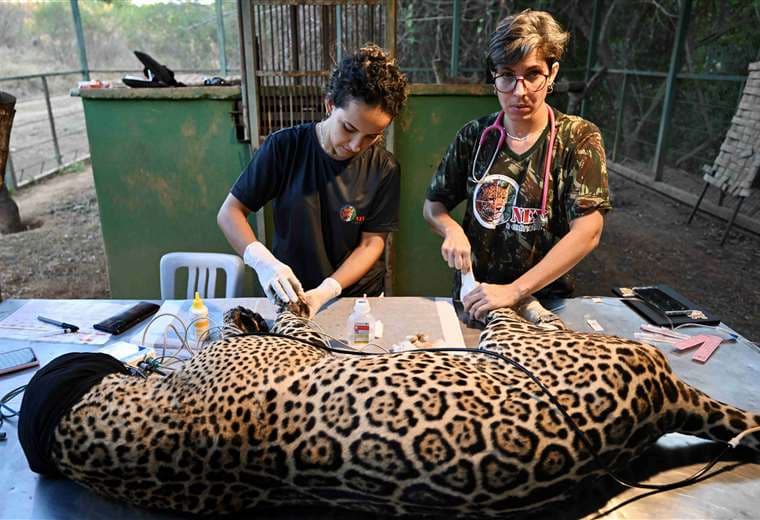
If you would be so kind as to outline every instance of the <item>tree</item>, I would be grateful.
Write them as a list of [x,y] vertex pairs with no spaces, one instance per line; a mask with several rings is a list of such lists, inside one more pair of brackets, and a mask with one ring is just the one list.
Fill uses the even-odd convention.
[[9,194],[6,183],[4,182],[7,162],[9,155],[9,146],[11,129],[15,113],[15,106],[16,98],[4,92],[0,91],[0,234],[6,234],[16,232],[22,230],[18,207]]

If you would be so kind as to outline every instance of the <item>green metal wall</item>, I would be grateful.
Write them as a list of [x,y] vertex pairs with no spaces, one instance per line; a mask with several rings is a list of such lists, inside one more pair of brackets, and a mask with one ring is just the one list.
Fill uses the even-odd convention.
[[[153,97],[133,90],[116,97],[116,93],[82,94],[103,235],[107,254],[111,293],[113,298],[146,299],[159,297],[159,260],[164,253],[178,251],[232,252],[216,223],[216,213],[233,183],[250,158],[248,145],[237,140],[231,114],[240,95],[209,97],[198,89],[183,89],[182,95],[170,93],[181,89],[167,89],[165,93]],[[247,271],[246,293],[253,291],[253,276]],[[183,280],[177,279],[178,287],[184,287]]]
[[[248,145],[237,141],[231,115],[240,91],[209,90],[189,89],[144,89],[121,92],[82,92],[103,235],[107,254],[111,293],[114,298],[146,299],[159,297],[159,260],[164,253],[175,251],[233,252],[216,224],[216,213],[233,183],[250,158]],[[460,127],[468,121],[498,109],[497,101],[487,88],[447,86],[416,86],[395,125],[394,152],[402,166],[401,227],[393,242],[393,294],[398,295],[449,295],[452,273],[440,257],[441,239],[432,233],[422,217],[422,206],[427,186],[446,148]],[[257,290],[252,271],[246,268],[245,295],[254,294]],[[178,278],[177,287],[183,287],[185,282]]]
[[[427,187],[446,149],[458,131],[466,122],[499,109],[498,102],[491,89],[480,86],[415,86],[404,110],[396,120],[394,147],[394,154],[400,163],[402,172],[400,230],[394,237],[393,246],[394,263],[393,278],[393,294],[399,296],[423,295],[428,296],[450,296],[453,272],[444,262],[440,253],[442,238],[434,234],[422,217],[422,208]],[[455,217],[461,222],[464,203],[455,210]]]

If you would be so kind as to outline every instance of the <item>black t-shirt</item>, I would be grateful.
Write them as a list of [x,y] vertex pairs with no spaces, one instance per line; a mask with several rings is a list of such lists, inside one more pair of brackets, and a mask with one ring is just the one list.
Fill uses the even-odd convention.
[[[316,287],[339,267],[359,244],[362,232],[390,232],[399,229],[400,168],[394,157],[377,144],[348,160],[334,160],[319,145],[314,122],[281,130],[268,137],[231,189],[231,193],[252,211],[257,211],[271,199],[275,226],[272,254],[292,268],[306,290]],[[385,264],[382,256],[357,283],[343,290],[343,296],[378,295],[384,288]]]

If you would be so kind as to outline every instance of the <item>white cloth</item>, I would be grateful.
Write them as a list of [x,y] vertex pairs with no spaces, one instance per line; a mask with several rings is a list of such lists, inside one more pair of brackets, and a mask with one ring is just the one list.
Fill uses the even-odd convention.
[[304,296],[304,299],[309,307],[310,319],[314,317],[324,304],[340,295],[342,288],[339,282],[331,277],[328,277],[317,287],[306,292]]
[[254,269],[257,274],[259,281],[269,300],[276,304],[278,299],[285,303],[298,301],[298,295],[303,293],[302,285],[289,266],[281,262],[259,241],[255,241],[246,247],[243,257],[245,263]]

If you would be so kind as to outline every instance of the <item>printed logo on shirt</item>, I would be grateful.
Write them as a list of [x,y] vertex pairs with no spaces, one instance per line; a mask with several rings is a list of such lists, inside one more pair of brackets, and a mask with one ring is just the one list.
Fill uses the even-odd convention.
[[528,208],[516,206],[519,190],[519,186],[515,180],[505,175],[496,174],[487,176],[476,188],[473,193],[473,211],[477,221],[484,227],[494,230],[498,225],[506,224],[508,229],[519,232],[537,231],[542,228],[544,219],[539,208]]
[[364,222],[366,216],[358,215],[356,210],[354,206],[348,205],[344,205],[339,211],[339,216],[342,221],[349,223],[353,222],[360,223]]

